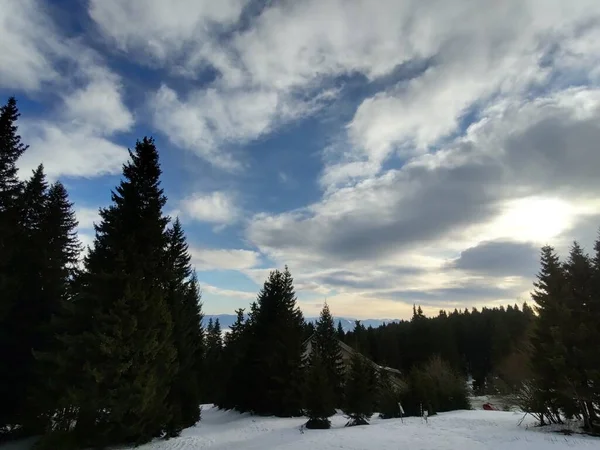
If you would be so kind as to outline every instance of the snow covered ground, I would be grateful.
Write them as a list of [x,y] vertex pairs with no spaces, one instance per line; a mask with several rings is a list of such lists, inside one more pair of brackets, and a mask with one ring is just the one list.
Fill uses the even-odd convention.
[[399,419],[383,420],[374,417],[369,426],[345,428],[346,419],[340,415],[333,417],[331,430],[300,430],[300,426],[307,420],[302,418],[292,419],[264,418],[219,411],[215,408],[205,407],[202,422],[195,427],[185,430],[180,437],[167,441],[159,441],[139,447],[139,450],[185,450],[200,449],[223,450],[228,449],[251,450],[327,450],[331,449],[344,450],[374,449],[453,450],[505,449],[516,450],[600,449],[600,440],[583,436],[566,436],[546,432],[538,428],[527,427],[527,419],[519,428],[517,424],[522,417],[521,413],[488,411],[461,411],[441,414],[430,418],[427,424],[419,418],[406,418],[403,424]]
[[[286,419],[254,417],[233,412],[223,412],[209,406],[205,406],[201,423],[184,431],[180,437],[166,441],[157,441],[138,447],[138,450],[192,450],[196,449],[227,450],[359,450],[370,449],[377,450],[400,449],[423,450],[469,450],[492,449],[528,450],[595,449],[600,450],[600,439],[580,435],[566,436],[526,426],[532,422],[525,420],[521,427],[516,426],[523,414],[512,412],[488,411],[460,411],[442,414],[429,418],[427,425],[419,418],[408,418],[402,423],[400,419],[382,420],[374,417],[369,426],[345,428],[346,419],[340,415],[333,417],[333,428],[329,430],[300,430],[300,426],[307,420],[302,418]],[[12,445],[9,449],[25,449]]]

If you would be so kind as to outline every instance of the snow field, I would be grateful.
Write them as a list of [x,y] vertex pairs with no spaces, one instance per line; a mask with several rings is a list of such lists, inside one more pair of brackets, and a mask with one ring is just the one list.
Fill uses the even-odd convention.
[[332,416],[332,430],[300,430],[301,425],[306,422],[306,418],[285,419],[268,417],[256,417],[245,414],[221,411],[206,404],[203,409],[203,419],[197,426],[184,430],[180,437],[165,441],[157,441],[138,447],[139,450],[191,450],[196,449],[229,450],[363,450],[367,449],[388,450],[410,449],[415,450],[469,450],[492,449],[528,450],[595,449],[600,450],[600,439],[579,435],[565,436],[529,426],[534,422],[528,417],[519,428],[518,423],[522,417],[522,413],[494,411],[460,411],[445,413],[429,418],[429,422],[425,423],[419,418],[406,418],[403,423],[398,419],[382,420],[374,417],[369,426],[345,428],[346,419],[341,415]]

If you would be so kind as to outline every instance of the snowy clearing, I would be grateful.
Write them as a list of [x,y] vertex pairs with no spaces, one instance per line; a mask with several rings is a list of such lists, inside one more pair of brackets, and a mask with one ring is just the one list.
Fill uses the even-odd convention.
[[600,449],[600,440],[584,436],[565,436],[526,426],[527,421],[518,428],[517,423],[522,417],[521,413],[486,411],[460,411],[442,414],[430,418],[427,424],[419,418],[406,418],[403,423],[398,419],[382,420],[375,417],[369,426],[345,428],[346,419],[340,415],[332,417],[332,430],[300,430],[300,426],[306,422],[305,418],[286,419],[253,417],[232,412],[224,412],[208,406],[203,409],[203,421],[195,427],[185,430],[180,437],[169,441],[159,441],[139,447],[139,450],[186,450],[207,448],[212,449],[269,450],[284,449],[288,450],[325,449],[379,449],[383,450],[409,448],[417,450],[435,450],[456,449],[467,450],[490,449],[533,450],[579,448]]
[[[326,450],[401,449],[408,448],[416,450],[456,450],[503,449],[518,450],[600,449],[600,439],[580,435],[566,436],[530,426],[533,420],[525,420],[520,427],[516,425],[522,417],[522,413],[494,411],[459,411],[440,414],[430,418],[427,424],[419,418],[396,419],[384,420],[373,418],[369,426],[345,428],[346,419],[340,415],[332,417],[333,428],[329,430],[300,430],[300,426],[307,421],[303,418],[288,419],[256,417],[221,411],[207,404],[203,409],[203,418],[201,423],[184,431],[180,437],[166,441],[160,440],[138,447],[138,450],[187,450],[200,449],[223,450],[228,449],[251,450]],[[0,446],[2,450],[25,450],[28,446],[13,444],[6,446]]]

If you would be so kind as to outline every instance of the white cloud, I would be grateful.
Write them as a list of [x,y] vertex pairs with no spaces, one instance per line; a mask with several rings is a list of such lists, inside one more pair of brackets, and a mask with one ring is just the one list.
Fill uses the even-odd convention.
[[21,176],[27,177],[34,168],[43,162],[46,174],[53,180],[61,176],[86,177],[94,177],[107,174],[120,173],[123,164],[128,158],[127,148],[115,144],[105,138],[95,135],[91,130],[84,128],[77,129],[63,126],[65,124],[42,121],[32,122],[23,121],[21,127],[24,140],[31,146],[18,161]]
[[99,212],[99,208],[80,206],[76,206],[75,211],[76,216],[78,223],[78,228],[81,230],[93,230],[93,225],[99,223],[100,219]]
[[215,191],[210,193],[198,193],[191,195],[179,202],[179,213],[185,218],[202,222],[227,225],[236,220],[239,214],[239,210],[232,194],[221,191]]
[[22,156],[21,167],[27,168],[43,162],[49,177],[56,178],[62,176],[85,177],[93,177],[120,172],[123,164],[128,158],[128,153],[126,148],[113,142],[111,138],[117,132],[127,131],[133,126],[134,118],[123,102],[121,80],[104,66],[97,56],[85,49],[81,49],[79,57],[80,69],[78,76],[85,78],[85,83],[79,87],[69,89],[62,93],[63,104],[51,120],[26,120],[23,124],[23,137],[30,145],[30,149]]
[[80,54],[81,74],[87,81],[81,86],[61,93],[63,103],[51,119],[25,119],[20,122],[20,131],[24,140],[31,146],[18,162],[24,176],[39,164],[43,163],[48,176],[54,179],[61,176],[84,177],[93,177],[120,172],[128,157],[127,149],[110,140],[114,133],[129,130],[134,122],[133,116],[122,101],[121,79],[104,67],[94,54],[82,49]]
[[4,0],[0,9],[0,87],[15,89],[38,90],[44,82],[54,80],[58,75],[52,63],[52,57],[61,51],[61,44],[56,40],[52,24],[43,13],[46,6],[35,0]]
[[265,281],[268,277],[271,271],[275,270],[275,268],[247,268],[241,271],[249,278],[258,286],[262,286]]
[[226,289],[219,288],[206,283],[200,282],[202,294],[207,293],[219,296],[238,299],[243,300],[255,300],[258,294],[250,292]]
[[[340,161],[334,159],[324,173],[322,181],[323,185],[340,184],[361,176],[367,177],[378,173],[384,161],[395,152],[411,157],[427,151],[445,138],[458,131],[461,118],[472,107],[479,107],[494,96],[521,96],[532,86],[544,85],[554,67],[539,65],[555,40],[563,38],[558,44],[559,52],[575,53],[572,47],[589,49],[589,37],[575,35],[574,30],[590,16],[600,17],[600,7],[583,1],[567,12],[559,2],[548,2],[541,5],[538,1],[509,2],[480,2],[476,6],[462,2],[445,2],[457,7],[453,13],[460,18],[461,27],[446,17],[444,8],[416,18],[415,25],[426,16],[435,23],[433,35],[437,44],[432,46],[433,51],[427,55],[433,58],[431,66],[422,74],[408,82],[404,81],[363,101],[348,126],[348,139],[353,148],[353,152],[345,152]],[[598,66],[596,61],[588,60],[584,69],[584,60],[577,58],[578,70],[586,70]],[[422,2],[426,10],[437,2]],[[567,63],[562,63],[562,69],[574,69]]]
[[89,14],[104,35],[116,43],[120,49],[134,54],[141,50],[160,63],[166,63],[172,59],[176,59],[186,52],[186,48],[197,46],[201,48],[204,42],[209,39],[211,29],[234,24],[240,16],[248,0],[221,0],[217,2],[210,0],[176,0],[166,3],[160,0],[89,0]]
[[462,1],[306,0],[270,4],[244,26],[236,28],[246,2],[222,1],[218,5],[205,1],[180,0],[167,7],[158,1],[91,0],[88,12],[103,34],[131,56],[147,55],[150,62],[191,78],[202,76],[202,66],[212,66],[219,74],[207,89],[193,91],[184,97],[171,86],[162,86],[150,102],[154,107],[154,124],[176,145],[194,151],[216,166],[226,169],[240,168],[229,147],[257,139],[284,123],[313,112],[337,94],[330,82],[340,75],[361,74],[373,81],[394,73],[400,64],[429,60],[429,68],[409,81],[402,81],[364,100],[347,129],[349,148],[324,171],[324,185],[377,174],[383,162],[401,148],[413,156],[415,149],[422,152],[457,130],[461,116],[475,104],[497,94],[518,93],[530,83],[543,83],[549,70],[538,63],[558,38],[562,67],[583,72],[598,65],[593,58],[580,57],[594,53],[595,34],[574,32],[582,24],[600,16],[600,7],[594,0],[582,0],[566,8],[562,0],[509,0],[504,2],[484,1],[473,4]]
[[277,93],[266,91],[249,91],[241,90],[224,93],[211,89],[195,92],[184,101],[180,100],[176,92],[163,84],[150,103],[154,109],[154,123],[158,130],[166,134],[175,145],[191,150],[217,167],[225,169],[237,169],[239,165],[221,144],[233,144],[254,139],[267,132],[270,128],[272,116],[277,109]]
[[134,119],[131,113],[124,104],[122,98],[122,87],[120,79],[115,75],[102,67],[94,67],[89,75],[90,79],[86,85],[64,96],[65,120],[70,121],[74,127],[86,127],[101,135],[109,135],[115,132],[126,131],[132,127]]
[[288,93],[279,92],[269,87],[264,88],[246,85],[242,88],[232,88],[219,83],[212,87],[193,91],[182,100],[175,90],[165,85],[161,86],[148,103],[152,109],[154,126],[168,137],[171,142],[179,147],[190,150],[216,167],[227,170],[235,170],[240,168],[241,164],[232,154],[231,149],[264,136],[280,125],[307,115],[319,109],[323,103],[336,96],[336,89],[331,89],[300,99]]
[[133,124],[134,118],[122,101],[121,79],[109,70],[100,56],[77,39],[68,37],[53,23],[50,13],[51,6],[32,0],[15,1],[7,0],[0,12],[0,87],[23,90],[27,92],[38,90],[45,83],[45,93],[59,97],[62,101],[47,119],[26,118],[19,122],[21,134],[30,147],[18,163],[23,170],[21,175],[27,177],[30,170],[43,162],[48,175],[53,179],[62,175],[89,177],[119,172],[128,155],[124,148],[112,142],[114,132],[129,130]]
[[88,254],[90,249],[94,248],[94,242],[95,236],[91,233],[84,231],[83,232],[79,231],[77,236],[79,241],[81,244],[81,250],[79,254],[78,263],[80,269],[83,270],[85,269],[84,265],[84,261]]
[[201,271],[212,270],[240,270],[249,269],[260,264],[260,254],[254,251],[239,249],[214,249],[191,247],[190,252],[192,256],[192,262],[196,269]]

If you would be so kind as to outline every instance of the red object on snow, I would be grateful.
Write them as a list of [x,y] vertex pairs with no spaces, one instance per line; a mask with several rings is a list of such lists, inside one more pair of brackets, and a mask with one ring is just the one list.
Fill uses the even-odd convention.
[[489,403],[484,403],[483,405],[483,409],[485,410],[492,411],[497,410],[494,406]]

